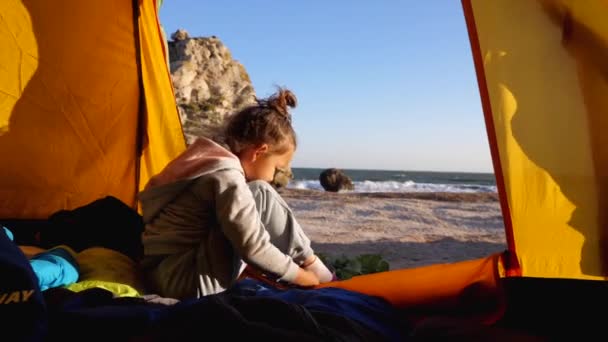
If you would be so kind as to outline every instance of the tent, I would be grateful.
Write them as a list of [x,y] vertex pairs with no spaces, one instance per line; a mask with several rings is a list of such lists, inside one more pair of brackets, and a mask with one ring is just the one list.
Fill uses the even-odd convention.
[[[607,196],[603,188],[608,186],[608,135],[602,133],[608,126],[608,3],[601,0],[462,0],[476,71],[506,231],[508,251],[477,260],[392,271],[358,277],[330,285],[379,296],[418,315],[447,315],[465,317],[546,335],[579,334],[600,329],[602,316],[592,316],[593,306],[606,307],[608,266]],[[167,68],[167,52],[154,0],[55,1],[9,0],[0,2],[0,220],[40,220],[62,209],[74,209],[110,194],[137,209],[136,194],[149,178],[186,147]]]
[[61,208],[69,209],[77,207],[109,194],[135,206],[135,195],[152,173],[157,172],[185,146],[165,59],[154,1],[63,1],[59,2],[15,1],[3,1],[0,10],[3,19],[0,25],[1,62],[0,93],[0,151],[3,167],[0,176],[0,218],[44,218]]

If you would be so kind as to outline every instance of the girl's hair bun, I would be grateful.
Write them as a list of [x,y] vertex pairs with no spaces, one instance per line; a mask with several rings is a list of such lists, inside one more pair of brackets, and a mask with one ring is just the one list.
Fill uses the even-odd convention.
[[261,106],[265,106],[274,109],[278,113],[290,119],[289,108],[295,108],[297,105],[297,99],[294,93],[287,89],[279,88],[277,92],[271,96],[264,100],[258,100],[258,102]]

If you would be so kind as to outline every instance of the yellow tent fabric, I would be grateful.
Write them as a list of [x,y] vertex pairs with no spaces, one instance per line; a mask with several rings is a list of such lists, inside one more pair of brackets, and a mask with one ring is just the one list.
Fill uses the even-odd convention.
[[45,218],[57,210],[77,208],[107,195],[114,196],[135,207],[138,184],[144,184],[150,175],[158,171],[185,147],[158,28],[155,2],[151,0],[135,2],[120,0],[91,1],[69,0],[64,1],[5,0],[0,3],[0,90],[0,213],[1,218]]
[[497,179],[505,181],[497,186],[504,196],[503,210],[508,224],[509,249],[516,256],[521,276],[586,279],[606,279],[608,262],[607,218],[608,164],[608,69],[608,2],[600,0],[577,1],[559,0],[463,0],[473,48]]
[[140,11],[139,24],[141,48],[140,56],[142,63],[143,82],[146,114],[146,134],[140,172],[139,188],[143,189],[149,178],[160,171],[169,161],[186,148],[186,143],[184,139],[181,123],[178,113],[168,68],[168,53],[164,35],[158,20],[157,5],[155,0],[140,0]]

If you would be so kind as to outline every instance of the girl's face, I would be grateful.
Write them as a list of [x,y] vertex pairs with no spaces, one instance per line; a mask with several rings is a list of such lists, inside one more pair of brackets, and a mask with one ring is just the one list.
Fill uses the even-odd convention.
[[254,146],[244,149],[239,156],[242,166],[245,172],[246,181],[261,180],[269,182],[273,180],[275,172],[277,168],[288,168],[293,156],[295,148],[291,146],[284,152],[280,154],[268,152],[270,147],[266,144],[262,144],[261,146]]

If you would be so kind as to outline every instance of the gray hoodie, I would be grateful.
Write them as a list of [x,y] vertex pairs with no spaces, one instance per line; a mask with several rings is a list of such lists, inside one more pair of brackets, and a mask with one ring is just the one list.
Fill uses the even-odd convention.
[[144,265],[153,265],[148,271],[152,273],[152,279],[161,295],[180,298],[192,295],[195,288],[199,296],[220,292],[232,285],[239,275],[242,266],[241,259],[253,266],[289,282],[295,278],[299,267],[290,257],[282,252],[270,242],[270,237],[262,223],[252,194],[247,184],[239,159],[229,151],[209,139],[199,138],[149,182],[139,196],[143,212],[143,218],[146,225],[143,240],[145,258]]

